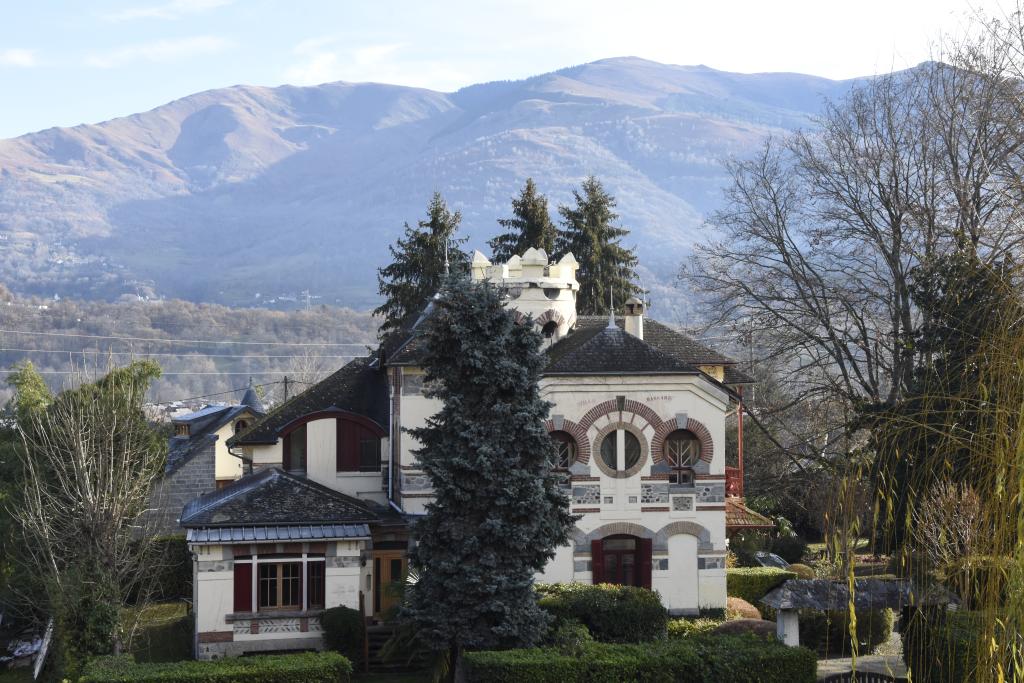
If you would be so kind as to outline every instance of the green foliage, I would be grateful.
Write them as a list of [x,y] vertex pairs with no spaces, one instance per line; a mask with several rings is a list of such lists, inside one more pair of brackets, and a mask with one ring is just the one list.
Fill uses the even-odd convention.
[[[904,659],[915,681],[926,681],[930,683],[951,683],[972,680],[996,680],[995,676],[979,670],[979,655],[984,645],[986,616],[980,612],[964,611],[952,611],[931,608],[914,612],[902,634],[903,653]],[[992,658],[996,661],[1003,659],[1004,680],[1017,680],[1012,674],[1013,668],[1004,657],[998,655]]]
[[175,662],[192,658],[194,627],[194,615],[186,614],[174,617],[152,619],[141,626],[140,631],[132,644],[132,652],[138,662]]
[[726,570],[727,584],[727,595],[739,597],[756,606],[760,606],[760,601],[767,593],[787,580],[798,577],[794,572],[775,568],[761,567],[754,568],[738,568]]
[[336,683],[351,680],[352,664],[340,654],[332,652],[300,654],[230,658],[208,661],[186,661],[171,663],[138,663],[129,655],[100,657],[90,661],[78,683],[237,683],[242,680],[248,683]]
[[790,563],[800,563],[807,551],[807,542],[802,537],[795,536],[781,536],[772,540],[769,545],[769,551],[778,555]]
[[789,565],[788,570],[795,573],[799,579],[815,579],[817,576],[813,568],[805,564],[797,563]]
[[740,683],[809,683],[815,680],[817,662],[813,653],[805,648],[790,648],[771,640],[750,636],[696,636],[665,640],[642,645],[594,643],[586,647],[581,655],[565,655],[553,649],[542,649],[474,652],[465,655],[466,680],[470,683],[509,683],[527,681],[534,683],[620,683],[624,681],[668,683],[675,681],[718,683],[725,681]]
[[156,600],[173,600],[186,598],[192,599],[192,562],[185,536],[180,535],[154,537],[151,541],[155,565],[152,577],[152,598]]
[[621,246],[621,239],[629,234],[628,230],[612,225],[619,217],[613,210],[617,204],[614,197],[607,193],[600,182],[593,175],[583,181],[580,190],[574,190],[575,206],[559,206],[563,229],[558,238],[556,249],[561,254],[571,252],[579,263],[577,277],[580,287],[576,303],[577,313],[582,315],[608,313],[609,293],[613,293],[615,305],[621,307],[631,295],[642,292],[633,282],[637,260],[632,250]]
[[121,627],[120,598],[112,581],[82,570],[74,569],[64,571],[61,580],[63,584],[60,590],[51,588],[49,592],[55,627],[54,633],[58,666],[65,676],[74,679],[82,663],[97,655],[108,654],[113,650],[113,643]]
[[17,422],[22,425],[27,425],[33,416],[39,414],[52,402],[53,398],[48,386],[31,361],[26,361],[15,366],[7,379],[7,383],[15,389],[15,395],[9,404]]
[[540,397],[539,380],[546,360],[540,351],[541,338],[532,326],[517,324],[494,286],[451,278],[436,301],[433,314],[424,322],[425,378],[442,407],[423,427],[409,431],[422,445],[415,454],[435,493],[413,528],[418,540],[410,562],[419,579],[410,588],[400,617],[416,624],[419,638],[434,650],[458,650],[464,647],[510,647],[537,643],[548,630],[549,617],[537,604],[533,587],[534,577],[554,555],[555,548],[568,542],[575,519],[551,465],[554,449],[544,425],[551,405]]
[[385,317],[378,332],[382,340],[401,328],[409,318],[419,315],[431,297],[440,290],[445,278],[446,258],[452,272],[462,272],[468,264],[468,256],[458,248],[467,238],[454,238],[462,219],[459,211],[451,212],[440,193],[435,192],[428,207],[428,219],[419,221],[416,229],[405,223],[405,237],[398,239],[395,245],[389,247],[393,259],[392,263],[378,270],[378,292],[386,301],[374,310],[374,314]]
[[586,646],[594,641],[589,629],[582,623],[573,619],[561,619],[556,621],[543,642],[543,646],[553,648],[566,655],[580,655]]
[[730,538],[729,549],[735,556],[739,567],[761,567],[754,557],[756,552],[767,550],[771,541],[765,532],[751,530],[745,530],[737,533]]
[[761,619],[762,617],[760,610],[752,604],[741,598],[730,595],[727,599],[727,605],[726,612],[728,619],[732,620],[737,619]]
[[667,634],[670,639],[677,638],[682,638],[710,633],[721,624],[724,623],[721,619],[705,618],[704,617],[692,619],[687,618],[673,619],[669,620],[667,624]]
[[498,219],[499,225],[507,231],[488,242],[492,252],[492,259],[496,262],[507,262],[512,256],[521,255],[529,248],[543,249],[550,258],[554,254],[557,229],[551,220],[546,197],[538,193],[533,178],[527,178],[525,185],[521,191],[519,197],[512,200],[513,218]]
[[540,602],[542,608],[561,620],[575,620],[585,625],[597,641],[614,643],[645,642],[663,637],[667,629],[668,616],[657,593],[644,588],[606,584],[595,585],[576,583],[549,584],[538,587],[538,593],[542,595]]
[[[816,651],[822,656],[852,656],[853,650],[850,635],[850,615],[848,610],[825,611],[805,609],[799,611],[799,627],[801,644]],[[856,611],[856,624],[857,652],[859,656],[870,654],[875,648],[889,640],[894,626],[894,612],[890,609],[867,610],[861,609]]]
[[360,611],[343,606],[337,606],[324,611],[321,621],[324,634],[324,642],[327,647],[342,654],[358,666],[362,660],[364,631],[364,618]]

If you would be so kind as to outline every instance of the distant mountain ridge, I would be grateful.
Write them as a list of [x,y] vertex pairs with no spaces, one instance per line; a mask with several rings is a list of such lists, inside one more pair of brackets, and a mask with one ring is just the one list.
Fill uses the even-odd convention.
[[622,225],[632,230],[647,286],[669,283],[680,261],[701,236],[703,215],[720,201],[725,157],[750,153],[765,136],[807,125],[825,99],[843,95],[852,83],[796,74],[735,74],[709,68],[665,65],[636,58],[617,58],[576,66],[522,80],[473,85],[453,93],[374,83],[331,83],[310,87],[237,86],[198,93],[145,112],[93,125],[49,129],[0,142],[0,280],[18,292],[114,298],[127,292],[248,306],[308,289],[310,300],[364,307],[375,301],[375,269],[387,261],[387,248],[407,222],[419,220],[435,188],[462,212],[469,247],[483,250],[525,178],[531,175],[556,208],[587,173],[595,173],[618,199]]

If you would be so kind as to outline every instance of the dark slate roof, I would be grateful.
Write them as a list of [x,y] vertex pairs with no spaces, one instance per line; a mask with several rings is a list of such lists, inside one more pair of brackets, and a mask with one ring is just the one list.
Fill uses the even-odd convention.
[[386,365],[417,365],[421,360],[424,349],[424,338],[420,331],[422,324],[433,315],[436,309],[435,299],[432,299],[418,316],[411,318],[409,322],[394,333],[383,349]]
[[[776,609],[796,609],[809,608],[821,610],[847,610],[850,598],[850,591],[847,581],[833,581],[826,579],[790,579],[761,598],[762,603]],[[855,579],[853,596],[856,609],[875,609],[888,608],[899,609],[907,605],[942,604],[950,602],[952,596],[944,592],[927,591],[923,593],[916,592],[910,581],[901,580]]]
[[190,528],[230,527],[243,526],[248,527],[370,523],[382,521],[382,516],[371,504],[343,494],[302,477],[289,474],[277,468],[269,468],[246,476],[219,490],[201,496],[185,505],[180,520],[182,526]]
[[244,413],[249,412],[258,417],[263,414],[247,405],[209,405],[200,410],[171,419],[174,424],[184,423],[189,425],[189,436],[171,436],[168,442],[168,456],[165,473],[169,474],[175,471],[210,444],[217,440],[214,432]]
[[298,418],[315,412],[335,409],[347,411],[372,419],[386,430],[388,426],[388,392],[385,372],[375,367],[372,356],[353,360],[331,375],[273,410],[244,432],[229,439],[228,446],[276,443],[280,429]]
[[725,500],[726,508],[726,529],[759,528],[774,528],[775,524],[772,520],[747,507],[742,500],[734,496],[727,496]]
[[255,390],[252,379],[250,378],[248,386],[240,402],[241,405],[249,406],[253,411],[262,415],[266,412],[260,399]]
[[544,375],[609,374],[649,374],[653,373],[698,374],[698,369],[658,350],[649,344],[617,327],[608,327],[606,322],[605,328],[587,327],[576,330],[548,350],[548,363]]

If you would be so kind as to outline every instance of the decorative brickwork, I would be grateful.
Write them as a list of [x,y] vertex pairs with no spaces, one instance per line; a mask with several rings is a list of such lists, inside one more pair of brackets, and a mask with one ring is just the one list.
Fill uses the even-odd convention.
[[575,422],[565,419],[557,415],[545,422],[545,426],[548,432],[563,431],[571,435],[576,442],[577,449],[576,462],[584,464],[588,464],[591,456],[591,448],[589,439],[587,437],[587,429]]
[[616,478],[627,478],[633,476],[646,465],[649,453],[649,447],[647,441],[639,427],[631,423],[621,421],[609,424],[600,431],[595,438],[594,444],[598,449],[604,438],[616,438],[613,433],[619,429],[626,430],[633,434],[640,443],[641,451],[638,461],[631,467],[625,470],[619,470],[611,468],[599,457],[595,458],[595,463],[604,474]]
[[534,320],[535,325],[543,327],[548,322],[553,321],[560,327],[565,324],[565,320],[561,313],[553,309],[549,309],[543,313]]
[[700,459],[708,463],[712,462],[714,451],[713,440],[710,432],[704,424],[685,415],[681,415],[659,423],[651,443],[653,463],[667,462],[664,456],[664,445],[666,437],[671,433],[679,429],[684,429],[693,433],[699,440],[701,444],[701,452]]

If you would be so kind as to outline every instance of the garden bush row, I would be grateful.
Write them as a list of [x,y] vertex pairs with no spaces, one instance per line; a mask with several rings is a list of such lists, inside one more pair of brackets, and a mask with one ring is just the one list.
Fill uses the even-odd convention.
[[666,633],[668,615],[657,593],[643,588],[604,584],[596,585],[568,583],[538,585],[537,590],[540,596],[540,606],[561,621],[576,621],[587,627],[595,640],[610,643],[637,643],[658,639]]
[[740,598],[761,609],[760,600],[770,591],[788,580],[797,578],[797,574],[793,572],[776,568],[766,567],[755,567],[751,568],[735,568],[726,570],[727,595]]
[[335,652],[231,658],[208,661],[186,661],[170,663],[137,663],[131,655],[111,656],[93,659],[86,667],[78,683],[236,683],[241,680],[250,683],[336,683],[348,681],[352,673],[352,666],[348,659]]
[[618,683],[625,681],[668,683],[677,682],[693,683],[730,681],[736,683],[809,683],[815,680],[817,662],[814,653],[804,648],[791,648],[772,640],[751,636],[696,635],[680,639],[666,639],[642,645],[590,643],[578,653],[565,654],[555,649],[541,649],[473,652],[465,655],[466,680],[470,683],[510,683],[524,681],[535,683]]

